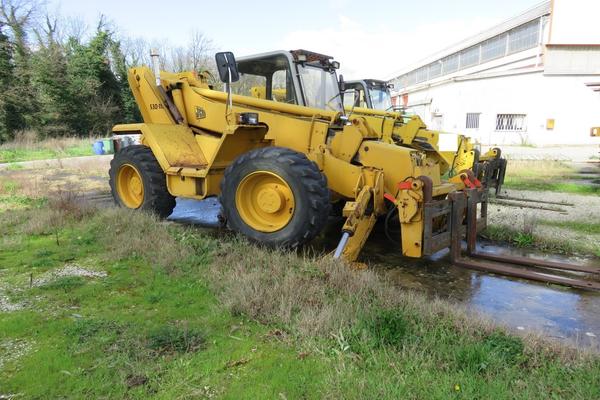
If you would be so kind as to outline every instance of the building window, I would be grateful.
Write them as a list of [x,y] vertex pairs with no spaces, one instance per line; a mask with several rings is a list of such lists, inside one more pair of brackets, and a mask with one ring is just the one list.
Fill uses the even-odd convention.
[[506,54],[507,36],[506,34],[503,34],[487,40],[482,43],[481,48],[481,63],[491,60],[504,56]]
[[526,131],[526,114],[497,114],[496,121],[496,131]]
[[411,72],[405,75],[405,86],[407,86],[414,85],[416,82],[416,71],[411,71]]
[[420,83],[426,81],[428,78],[428,69],[427,65],[416,70],[416,83]]
[[508,53],[514,53],[535,47],[538,43],[540,26],[539,19],[535,20],[508,31],[509,36]]
[[460,70],[468,67],[473,66],[479,63],[480,47],[478,46],[474,46],[460,52]]
[[442,59],[442,66],[443,74],[447,74],[455,72],[458,70],[459,58],[458,54],[457,53],[446,57]]
[[467,113],[466,116],[466,129],[478,129],[479,127],[479,121],[480,113]]
[[524,24],[458,52],[449,55],[434,62],[411,71],[400,77],[399,82],[402,87],[406,87],[442,76],[456,72],[461,69],[467,68],[506,56],[507,55],[536,47],[538,45],[541,26],[539,17],[537,19]]
[[436,62],[429,64],[429,74],[428,78],[431,79],[441,76],[442,70],[442,62],[440,61],[436,61]]

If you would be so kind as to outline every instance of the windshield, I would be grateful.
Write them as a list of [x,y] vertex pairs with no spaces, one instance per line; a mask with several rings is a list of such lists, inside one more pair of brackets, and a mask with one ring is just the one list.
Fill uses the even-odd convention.
[[303,87],[306,104],[306,106],[340,112],[342,112],[343,108],[339,94],[339,89],[336,75],[334,70],[325,69],[308,65],[298,65],[298,69]]
[[373,109],[384,110],[384,111],[392,109],[392,104],[390,95],[386,87],[369,87],[369,95],[371,99]]

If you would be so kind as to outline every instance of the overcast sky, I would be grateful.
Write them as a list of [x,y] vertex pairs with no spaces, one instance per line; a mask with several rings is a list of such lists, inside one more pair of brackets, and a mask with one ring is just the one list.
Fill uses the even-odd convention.
[[348,0],[254,1],[234,1],[177,0],[169,2],[154,0],[90,0],[48,0],[48,9],[65,16],[82,18],[90,27],[94,27],[101,13],[119,28],[122,35],[143,37],[149,40],[163,40],[176,45],[185,45],[192,31],[199,30],[212,39],[217,49],[230,50],[239,56],[274,50],[302,48],[334,56],[342,65],[341,71],[347,79],[366,78],[389,78],[396,71],[440,49],[520,13],[541,2],[537,0],[441,0],[385,1],[381,0],[361,1]]

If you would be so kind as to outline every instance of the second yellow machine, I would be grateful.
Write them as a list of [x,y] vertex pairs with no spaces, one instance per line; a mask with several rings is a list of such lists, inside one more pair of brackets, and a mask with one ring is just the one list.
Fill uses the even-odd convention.
[[[448,168],[444,160],[425,151],[396,145],[383,140],[381,131],[373,128],[363,116],[346,117],[339,94],[336,70],[338,64],[325,55],[299,50],[265,57],[253,64],[243,63],[245,70],[239,69],[232,53],[217,53],[216,60],[220,77],[228,89],[227,93],[209,87],[206,77],[193,72],[175,73],[160,72],[156,55],[153,71],[146,67],[131,68],[127,77],[145,123],[114,126],[114,134],[141,134],[141,145],[128,146],[118,152],[111,163],[110,184],[116,202],[125,207],[152,211],[162,216],[169,216],[175,205],[175,197],[203,199],[209,196],[219,196],[228,226],[255,241],[273,246],[294,247],[310,241],[322,230],[328,218],[332,202],[341,202],[345,221],[336,255],[355,261],[379,216],[400,224],[400,232],[397,239],[404,255],[414,257],[430,254],[450,245],[451,193],[461,193],[467,184],[473,192],[476,182],[468,171],[448,181],[441,180],[442,170]],[[252,89],[257,86],[265,86],[264,99],[231,93]],[[251,75],[255,81],[237,82],[240,74]],[[301,88],[294,84],[293,76],[299,76],[303,83]],[[477,198],[485,202],[485,193]]]

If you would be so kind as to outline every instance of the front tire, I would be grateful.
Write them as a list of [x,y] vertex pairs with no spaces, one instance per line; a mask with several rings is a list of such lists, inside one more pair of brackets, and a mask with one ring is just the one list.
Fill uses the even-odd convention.
[[309,241],[319,234],[325,225],[330,212],[330,196],[325,176],[319,171],[318,167],[303,154],[286,148],[276,147],[267,147],[247,152],[234,161],[225,171],[221,184],[221,194],[220,199],[229,227],[254,241],[274,247],[295,248]]
[[116,204],[122,207],[150,211],[162,218],[168,217],[172,212],[175,206],[175,198],[168,192],[165,175],[149,147],[141,145],[132,145],[123,148],[116,153],[110,164],[109,179],[112,194]]

